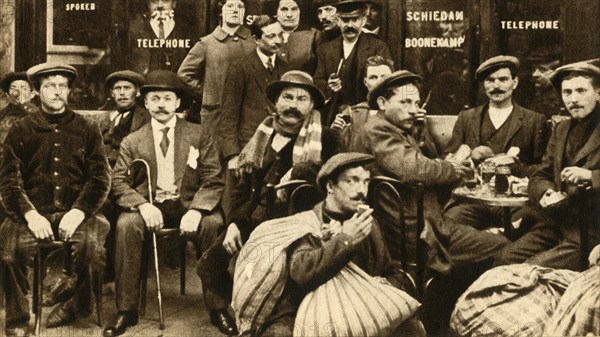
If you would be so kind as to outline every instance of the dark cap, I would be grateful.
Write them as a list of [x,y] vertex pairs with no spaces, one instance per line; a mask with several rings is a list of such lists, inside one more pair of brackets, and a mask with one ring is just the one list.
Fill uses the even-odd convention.
[[173,91],[181,100],[180,107],[176,110],[182,111],[190,107],[194,99],[190,89],[188,89],[175,73],[165,70],[156,70],[149,73],[146,77],[146,84],[141,87],[140,90],[141,96],[144,97],[148,93],[154,91]]
[[323,106],[325,99],[323,93],[314,85],[313,78],[307,73],[296,70],[286,72],[282,75],[280,80],[274,81],[268,84],[266,88],[266,94],[269,99],[274,105],[283,89],[289,87],[299,87],[307,90],[311,95],[314,102],[314,107],[317,108]]
[[335,3],[339,1],[333,0],[315,0],[313,3],[314,8],[317,8],[325,6],[334,6]]
[[140,88],[144,84],[145,80],[144,81],[144,76],[136,72],[129,70],[123,70],[114,72],[107,76],[105,80],[106,89],[110,90],[116,81],[122,80],[127,81],[133,83],[136,87]]
[[508,68],[516,71],[520,64],[519,60],[513,56],[503,55],[499,55],[491,58],[487,60],[480,64],[476,71],[476,79],[481,82],[490,74],[495,71],[501,68]]
[[71,81],[75,80],[78,74],[76,69],[72,66],[64,63],[58,63],[48,62],[33,66],[26,71],[27,76],[31,82],[36,83],[40,77],[42,77],[59,74],[68,77]]
[[343,169],[349,166],[353,166],[364,165],[368,164],[374,161],[376,159],[371,155],[362,153],[352,152],[347,152],[345,153],[340,153],[331,157],[328,161],[324,163],[319,172],[316,179],[317,183],[321,188],[325,189],[325,184],[329,177],[335,172]]
[[338,14],[342,17],[347,17],[351,16],[351,17],[363,15],[365,14],[366,6],[366,2],[363,0],[342,0],[332,4],[337,10]]
[[370,109],[378,109],[377,98],[381,96],[386,89],[393,86],[401,86],[410,83],[420,82],[422,79],[422,77],[411,72],[406,70],[401,70],[394,72],[375,86],[367,95],[368,104]]
[[11,72],[4,76],[0,82],[0,88],[6,93],[8,92],[10,85],[13,81],[20,80],[28,81],[28,78],[26,72]]
[[600,79],[600,68],[597,67],[587,62],[578,62],[565,65],[558,68],[550,75],[550,80],[555,88],[556,90],[560,91],[563,78],[568,75],[572,74],[583,75],[594,77],[597,79]]

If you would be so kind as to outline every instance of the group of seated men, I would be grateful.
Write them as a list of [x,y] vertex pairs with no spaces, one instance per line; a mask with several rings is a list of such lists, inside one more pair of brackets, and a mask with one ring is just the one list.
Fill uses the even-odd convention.
[[[272,49],[267,40],[277,25],[259,18],[253,25],[258,66],[273,76],[265,83],[256,83],[243,66],[227,71],[218,117],[204,110],[208,123],[193,124],[178,116],[190,106],[193,99],[180,77],[169,71],[154,71],[145,76],[125,69],[108,75],[105,82],[117,108],[97,125],[68,108],[68,95],[78,72],[71,65],[46,63],[31,67],[21,79],[28,82],[40,98],[37,107],[12,119],[4,141],[0,169],[0,192],[5,220],[0,227],[0,246],[6,297],[5,331],[8,336],[28,336],[27,265],[39,242],[56,239],[71,242],[76,282],[74,295],[54,308],[47,319],[47,327],[62,326],[90,313],[92,299],[88,268],[102,272],[106,263],[105,242],[112,227],[117,314],[103,330],[104,336],[116,336],[137,323],[142,246],[146,232],[171,226],[195,243],[200,257],[198,269],[211,322],[225,335],[290,335],[305,322],[351,331],[356,326],[377,325],[370,335],[400,333],[423,336],[426,332],[417,317],[410,282],[395,261],[401,258],[398,243],[406,238],[392,220],[402,211],[410,227],[416,221],[415,196],[410,188],[400,189],[404,208],[387,207],[389,219],[373,219],[372,209],[365,207],[371,176],[386,175],[405,185],[424,183],[426,228],[421,238],[427,243],[427,268],[443,276],[472,265],[488,267],[524,262],[550,268],[580,270],[582,234],[590,248],[600,243],[600,232],[595,221],[600,181],[600,106],[600,69],[586,62],[560,66],[550,78],[572,119],[558,123],[551,132],[543,115],[520,107],[511,97],[518,84],[518,58],[500,55],[483,62],[475,72],[489,100],[486,104],[460,112],[449,146],[440,150],[426,127],[419,88],[421,77],[406,70],[395,71],[388,55],[373,55],[365,60],[362,82],[369,91],[363,102],[350,106],[328,120],[322,117],[322,107],[334,100],[343,102],[344,76],[329,76],[323,91],[308,73],[296,69],[276,75],[260,57],[261,48]],[[501,217],[497,209],[462,203],[439,193],[460,183],[474,168],[456,153],[466,144],[473,162],[506,152],[514,146],[520,149],[510,170],[516,175],[529,177],[530,206],[512,210],[512,220],[520,226],[514,238],[487,229],[499,226]],[[363,294],[387,291],[402,310],[377,302],[390,318],[384,325],[368,314],[373,301],[353,301],[351,319],[317,322],[306,310],[327,310],[310,304],[324,291],[350,296],[347,288],[365,286]],[[267,187],[292,179],[305,179],[319,186],[325,198],[311,210],[288,217],[282,195],[271,212]],[[275,247],[269,259],[250,260],[249,249],[259,246]],[[150,171],[134,170],[137,161],[145,161]],[[580,222],[590,223],[587,233],[579,234]],[[421,314],[429,333],[436,328]],[[567,195],[561,203],[552,203],[558,194]],[[429,313],[425,299],[422,313]],[[345,32],[356,37],[366,33]],[[230,303],[236,319],[229,316]],[[327,62],[316,65],[327,69]]]

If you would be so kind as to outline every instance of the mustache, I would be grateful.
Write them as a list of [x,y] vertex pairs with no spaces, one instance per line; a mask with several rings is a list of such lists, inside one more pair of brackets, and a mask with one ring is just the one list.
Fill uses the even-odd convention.
[[495,89],[490,92],[492,94],[500,94],[505,93],[505,91],[501,89]]
[[584,106],[577,104],[573,104],[569,106],[569,109],[575,109],[580,108],[578,109],[584,108]]
[[358,33],[358,32],[355,28],[351,27],[348,27],[344,29],[344,33]]
[[293,107],[290,107],[282,111],[282,115],[293,116],[298,118],[302,118],[303,115],[302,114],[297,108]]
[[366,195],[362,193],[358,193],[356,196],[350,198],[350,200],[355,201],[359,201],[365,203],[366,201]]

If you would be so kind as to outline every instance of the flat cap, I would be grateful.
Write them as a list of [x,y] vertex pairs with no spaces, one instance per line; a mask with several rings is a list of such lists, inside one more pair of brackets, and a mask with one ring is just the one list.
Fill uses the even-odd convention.
[[378,109],[377,98],[382,95],[384,91],[388,88],[392,86],[399,86],[404,85],[409,83],[420,82],[422,79],[422,77],[411,72],[406,70],[399,70],[394,72],[378,84],[368,93],[367,98],[370,109]]
[[30,68],[26,72],[27,76],[31,82],[36,82],[39,77],[60,74],[70,78],[71,81],[75,79],[78,74],[76,68],[70,65],[62,63],[47,62],[36,65]]
[[514,70],[518,69],[520,64],[520,63],[517,57],[506,55],[499,55],[491,58],[487,60],[480,64],[476,71],[476,79],[481,82],[491,73],[501,68],[507,67]]
[[11,72],[4,76],[0,82],[0,88],[1,88],[3,92],[7,93],[9,89],[10,85],[13,81],[20,80],[28,81],[27,74],[24,72]]
[[353,15],[364,14],[366,7],[366,2],[363,0],[342,0],[332,4],[337,10],[338,14],[342,15],[346,14],[347,15]]
[[321,168],[318,174],[316,179],[317,183],[321,188],[325,188],[325,183],[330,176],[335,172],[349,166],[353,166],[369,164],[375,160],[373,156],[368,154],[353,152],[347,152],[345,153],[340,153],[330,158]]
[[132,83],[139,88],[143,85],[145,81],[144,76],[136,72],[129,70],[120,70],[122,71],[117,71],[110,74],[106,77],[105,82],[106,88],[110,90],[114,84],[116,82],[120,80],[124,80]]
[[588,75],[596,78],[600,78],[600,68],[597,67],[587,62],[578,62],[565,65],[558,68],[550,75],[550,79],[552,83],[556,90],[560,91],[563,78],[567,75],[575,73],[575,74]]
[[307,73],[297,70],[293,70],[287,72],[282,75],[280,80],[274,81],[268,84],[265,90],[268,99],[274,104],[284,88],[292,86],[302,88],[306,90],[310,93],[314,103],[314,107],[317,108],[321,107],[324,103],[325,99],[324,94],[314,85],[313,78]]

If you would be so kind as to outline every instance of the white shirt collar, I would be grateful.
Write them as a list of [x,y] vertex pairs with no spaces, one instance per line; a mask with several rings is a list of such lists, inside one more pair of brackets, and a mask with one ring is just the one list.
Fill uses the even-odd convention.
[[163,128],[168,127],[170,128],[168,133],[171,133],[171,130],[174,130],[177,120],[177,116],[172,116],[174,117],[165,124],[161,123],[154,118],[151,119],[151,126],[154,132],[160,132]]
[[513,106],[497,109],[499,108],[494,108],[490,106],[488,109],[489,118],[496,129],[499,129],[506,121],[512,112],[513,110]]
[[274,54],[270,56],[265,55],[258,47],[257,49],[257,53],[261,61],[265,67],[265,68],[269,68],[267,66],[268,59],[271,59],[272,65],[275,66],[276,54]]
[[342,38],[343,46],[344,59],[348,59],[354,47],[358,41],[358,38],[352,42],[348,42]]
[[[171,34],[174,28],[175,22],[174,18],[169,18],[163,21],[163,25],[165,37],[166,38]],[[150,19],[150,24],[157,38],[159,37],[159,20],[155,19]]]

